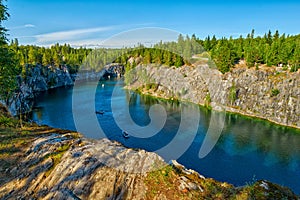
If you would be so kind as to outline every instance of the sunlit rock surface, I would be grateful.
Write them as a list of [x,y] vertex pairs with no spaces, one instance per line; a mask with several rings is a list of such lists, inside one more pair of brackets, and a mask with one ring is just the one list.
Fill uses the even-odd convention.
[[[145,194],[145,186],[143,182],[143,178],[147,172],[149,172],[165,165],[161,157],[155,154],[140,150],[129,149],[116,142],[105,139],[97,141],[90,141],[83,139],[72,139],[68,134],[64,135],[53,134],[53,135],[35,140],[27,153],[28,154],[21,164],[10,171],[16,178],[0,187],[0,198],[7,199],[27,199],[31,198],[38,199],[77,199],[81,198],[88,199],[119,199],[123,198],[134,199],[141,199]],[[70,148],[58,159],[65,147]]]
[[[266,67],[256,70],[255,68],[239,67],[235,68],[230,72],[223,74],[216,69],[212,69],[206,65],[190,66],[185,66],[177,68],[160,66],[141,65],[131,74],[129,88],[134,89],[140,89],[144,92],[156,96],[167,98],[174,98],[203,105],[208,104],[215,110],[224,110],[262,118],[284,125],[292,126],[300,128],[300,73],[277,72],[275,68],[271,68]],[[157,84],[157,87],[147,90],[140,87],[147,84]]]

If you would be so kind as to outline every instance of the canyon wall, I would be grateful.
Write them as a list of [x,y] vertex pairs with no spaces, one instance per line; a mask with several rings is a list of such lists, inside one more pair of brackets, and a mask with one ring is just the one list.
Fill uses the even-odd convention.
[[98,72],[93,71],[89,70],[82,70],[75,74],[70,74],[67,67],[63,66],[59,68],[50,66],[47,67],[39,65],[32,66],[28,65],[26,67],[26,71],[24,76],[18,76],[18,88],[10,107],[10,112],[14,115],[21,113],[25,113],[30,112],[34,103],[34,96],[39,92],[45,91],[59,87],[70,86],[74,85],[74,82],[77,81],[77,82],[90,80],[98,80],[105,76],[121,76],[124,72],[124,66],[117,63],[113,63],[103,67],[103,69]]
[[239,67],[235,68],[230,72],[223,74],[216,69],[213,69],[204,64],[196,66],[183,66],[179,68],[171,67],[143,65],[138,66],[127,78],[128,87],[132,89],[138,89],[151,95],[169,99],[176,99],[208,106],[215,110],[224,110],[265,119],[283,125],[300,128],[300,71],[292,73],[283,71],[278,71],[274,68],[262,67],[258,69],[253,68]]

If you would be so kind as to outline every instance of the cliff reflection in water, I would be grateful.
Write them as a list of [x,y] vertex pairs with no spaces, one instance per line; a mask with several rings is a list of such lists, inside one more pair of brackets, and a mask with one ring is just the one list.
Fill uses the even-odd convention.
[[[187,167],[198,171],[205,176],[214,178],[220,181],[225,181],[237,185],[244,185],[255,177],[255,179],[266,179],[292,188],[296,193],[300,193],[300,131],[295,129],[282,127],[266,121],[246,117],[239,115],[226,113],[224,128],[216,146],[207,156],[202,159],[198,157],[199,151],[206,135],[212,113],[215,112],[199,106],[200,118],[197,134],[189,132],[180,135],[183,145],[187,138],[195,136],[191,145],[178,160]],[[173,101],[162,100],[148,96],[139,94],[125,89],[118,97],[112,97],[112,92],[115,87],[123,87],[123,84],[116,85],[117,81],[113,79],[102,82],[106,85],[97,89],[95,106],[96,110],[101,110],[105,111],[104,115],[97,116],[100,124],[106,135],[109,139],[118,141],[129,147],[136,148],[141,148],[150,151],[156,151],[168,145],[175,137],[181,121],[181,110],[186,104]],[[55,90],[42,93],[38,96],[36,105],[39,109],[33,111],[32,119],[42,124],[46,124],[58,128],[75,129],[72,111],[72,88],[61,88]],[[111,102],[112,100],[121,106],[129,106],[130,115],[137,125],[144,126],[150,123],[148,112],[151,106],[155,104],[160,104],[166,109],[167,115],[166,124],[160,132],[152,137],[148,138],[139,138],[131,137],[127,140],[121,135],[121,130],[115,123],[111,109]],[[86,83],[82,83],[78,91],[81,98],[79,107],[84,108],[87,101],[85,93],[92,88],[96,84]],[[99,135],[90,135],[86,134],[86,137],[97,139]]]
[[[265,156],[263,164],[269,166],[276,163],[281,163],[289,166],[290,169],[295,170],[299,168],[298,164],[300,161],[300,130],[295,129],[274,124],[264,120],[238,115],[239,114],[226,113],[225,124],[222,134],[217,144],[217,147],[223,150],[228,154],[233,156],[237,155],[241,156],[254,151],[260,152]],[[172,101],[162,100],[145,95],[141,95],[128,91],[126,94],[131,106],[138,105],[147,105],[162,104],[167,110],[169,115],[180,114],[181,104],[177,101]],[[200,121],[198,134],[202,135],[202,139],[204,138],[203,131],[205,135],[209,125],[212,111],[202,107],[198,107],[201,113],[201,121]],[[147,106],[144,106],[143,114],[150,120],[147,113]],[[175,117],[180,123],[180,116]],[[138,121],[139,117],[134,120]],[[131,115],[136,117],[136,114]],[[219,112],[220,115],[224,113]],[[179,127],[174,127],[175,129]]]
[[295,170],[299,168],[298,164],[300,160],[300,131],[292,128],[284,127],[265,121],[241,116],[232,114],[226,116],[226,126],[224,130],[224,137],[220,141],[219,146],[223,149],[229,154],[242,155],[252,151],[258,151],[262,153],[265,157],[264,161],[264,165],[270,166],[276,163],[281,163],[289,166],[290,170]]

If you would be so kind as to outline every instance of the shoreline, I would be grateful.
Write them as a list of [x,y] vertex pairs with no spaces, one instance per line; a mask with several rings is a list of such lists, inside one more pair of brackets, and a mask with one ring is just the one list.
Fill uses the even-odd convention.
[[[296,129],[294,130],[300,131],[300,127],[292,125],[289,125],[277,122],[273,120],[259,116],[254,114],[250,114],[240,110],[231,107],[225,106],[215,105],[208,107],[204,104],[200,103],[196,103],[189,101],[185,99],[177,99],[176,97],[176,101],[183,102],[191,103],[202,107],[206,109],[207,109],[219,112],[223,112],[224,111],[220,110],[220,107],[225,107],[225,113],[234,114],[240,115],[240,116],[244,117],[248,117],[254,119],[260,120],[275,124],[275,125],[282,126],[282,127]],[[134,91],[139,93],[143,95],[151,96],[151,97],[168,101],[174,101],[175,98],[173,97],[166,97],[157,93],[154,93],[154,94],[148,91],[143,91],[139,89],[136,89],[126,85],[124,88],[125,89]],[[211,102],[210,104],[213,103],[215,102]],[[174,98],[173,100],[171,99]]]
[[[0,186],[0,197],[8,198],[37,196],[37,197],[49,199],[56,198],[68,188],[70,192],[65,194],[70,197],[77,197],[83,199],[88,199],[92,197],[96,199],[102,199],[108,191],[110,195],[114,195],[116,191],[109,189],[114,185],[132,191],[138,191],[141,195],[141,199],[149,195],[153,198],[158,198],[164,195],[167,199],[184,196],[187,199],[217,198],[221,194],[225,199],[230,198],[236,198],[247,199],[247,197],[259,198],[259,194],[266,194],[270,197],[285,196],[291,199],[298,199],[298,194],[286,187],[271,182],[266,180],[258,180],[250,184],[242,186],[235,186],[230,183],[203,176],[199,172],[189,169],[174,160],[172,163],[164,163],[157,154],[145,151],[141,149],[129,148],[119,142],[112,141],[107,139],[98,140],[88,139],[81,134],[77,132],[53,128],[49,126],[40,126],[30,123],[21,129],[17,128],[12,129],[13,133],[18,138],[22,139],[26,136],[26,145],[21,146],[22,151],[13,153],[20,155],[17,157],[9,157],[6,159],[12,159],[16,158],[16,162],[12,162],[6,169],[1,167],[3,182]],[[135,187],[131,184],[128,189],[125,178],[119,180],[119,176],[126,177],[132,182],[140,187]],[[120,162],[119,156],[123,156],[127,162]],[[107,162],[107,155],[115,162]],[[153,165],[158,161],[161,161],[162,166]],[[111,151],[116,153],[107,154],[107,150]],[[91,187],[88,182],[95,182]],[[22,135],[18,134],[19,131],[24,131]],[[152,192],[154,190],[160,192],[157,194]],[[5,135],[2,130],[0,136]],[[56,185],[57,182],[61,182],[61,185]],[[141,167],[136,169],[136,164]],[[102,177],[101,182],[97,177]],[[151,168],[156,166],[155,171]],[[141,170],[141,173],[134,170]],[[124,197],[133,198],[125,195]],[[103,191],[98,193],[94,191]],[[22,184],[26,181],[27,184]]]
[[[157,68],[147,65],[138,65],[135,74],[131,78],[132,82],[125,86],[128,89],[137,90],[144,94],[169,100],[173,99],[184,102],[189,102],[218,111],[226,110],[226,112],[238,114],[263,120],[282,126],[293,128],[300,130],[299,99],[296,94],[300,92],[299,87],[300,73],[290,73],[286,78],[286,74],[282,74],[274,69],[261,69],[257,70],[250,68],[238,67],[227,73],[221,74],[218,70],[210,68],[206,65],[190,66],[185,66],[178,68],[163,67]],[[278,91],[274,96],[273,91]]]

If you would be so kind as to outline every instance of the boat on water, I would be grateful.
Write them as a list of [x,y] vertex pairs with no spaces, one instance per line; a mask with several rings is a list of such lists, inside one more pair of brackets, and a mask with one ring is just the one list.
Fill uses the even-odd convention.
[[95,111],[96,115],[97,114],[103,115],[104,113],[104,111],[102,110],[98,111]]
[[123,137],[125,138],[129,138],[129,135],[127,131],[122,131]]

